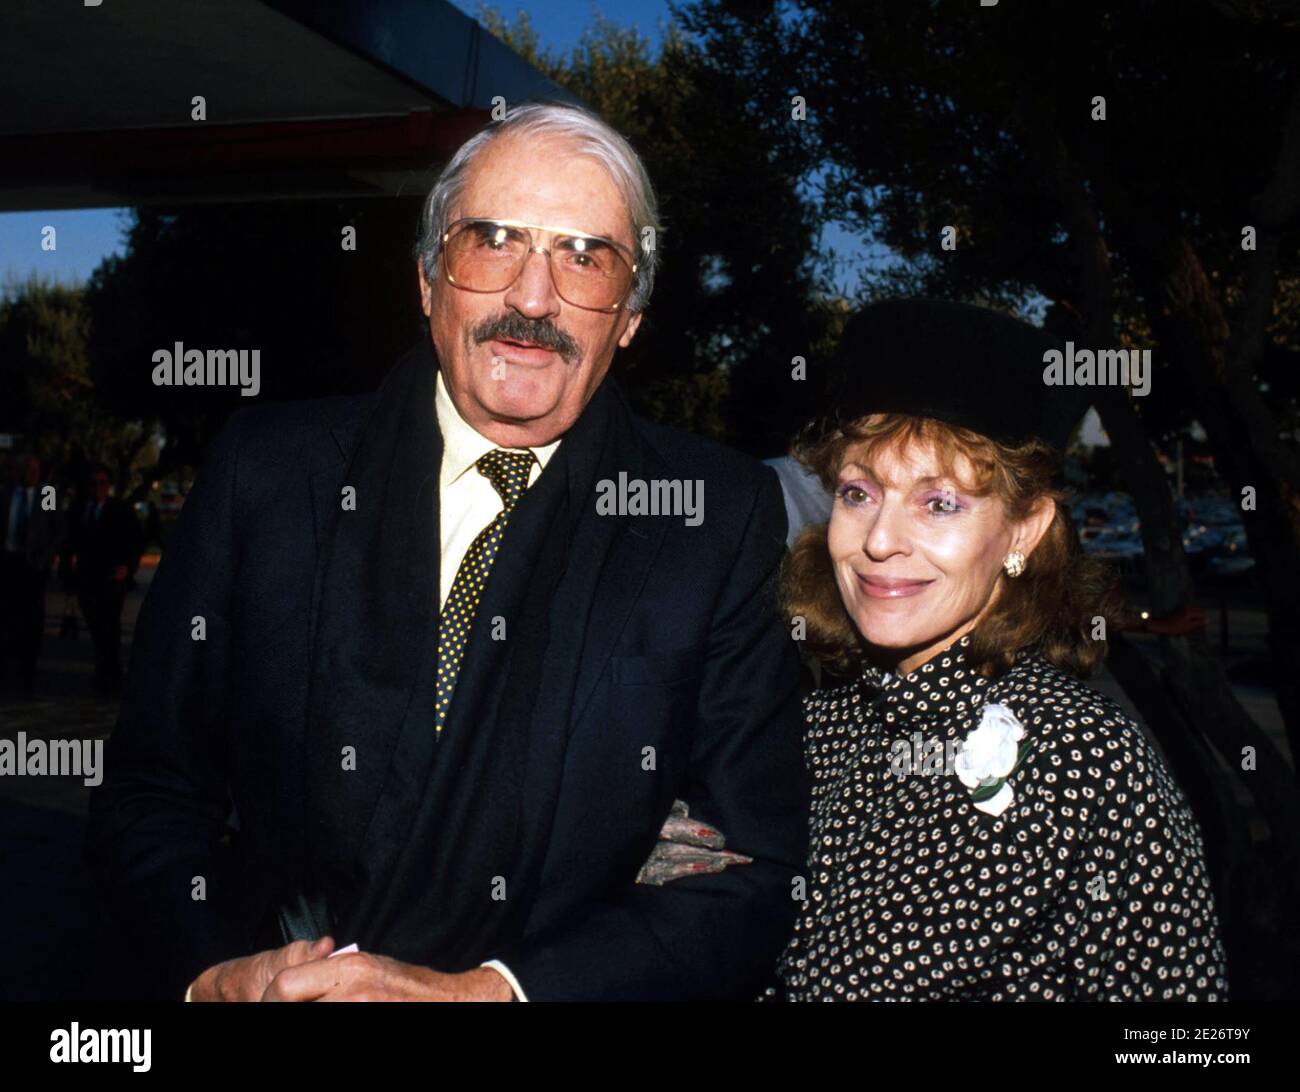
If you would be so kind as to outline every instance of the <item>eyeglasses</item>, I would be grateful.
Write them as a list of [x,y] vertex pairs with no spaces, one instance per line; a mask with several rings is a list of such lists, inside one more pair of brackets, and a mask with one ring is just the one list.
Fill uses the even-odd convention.
[[[590,310],[614,312],[624,305],[631,290],[638,266],[630,249],[614,240],[561,228],[546,227],[508,220],[465,218],[451,223],[441,239],[447,281],[460,288],[477,292],[501,292],[515,283],[532,252],[545,253],[558,296],[569,303]],[[534,244],[534,232],[552,235],[550,248]]]

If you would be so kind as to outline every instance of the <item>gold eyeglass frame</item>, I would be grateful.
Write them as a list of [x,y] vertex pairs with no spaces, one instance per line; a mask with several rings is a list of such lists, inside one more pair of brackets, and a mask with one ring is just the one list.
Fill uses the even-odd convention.
[[[478,216],[459,218],[448,225],[441,237],[440,248],[444,273],[449,283],[465,291],[484,292],[506,291],[511,287],[522,273],[528,258],[534,253],[546,254],[547,263],[557,294],[573,306],[602,313],[617,313],[625,304],[636,288],[636,276],[639,266],[631,249],[614,239],[565,227],[538,225],[515,220]],[[632,280],[623,299],[611,306],[603,308],[587,307],[566,299],[560,291],[554,273],[550,268],[551,258],[550,248],[532,244],[533,231],[545,232],[553,236],[565,236],[579,239],[597,241],[608,245],[625,256],[631,269]],[[505,227],[521,228],[529,232],[529,248],[514,279],[501,289],[473,289],[457,282],[451,274],[446,258],[446,245],[454,230],[460,225],[475,222],[495,224]]]

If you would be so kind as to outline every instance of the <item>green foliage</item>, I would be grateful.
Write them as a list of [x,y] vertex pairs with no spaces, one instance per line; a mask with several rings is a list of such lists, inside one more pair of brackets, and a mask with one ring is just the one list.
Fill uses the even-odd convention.
[[91,323],[83,288],[33,276],[25,281],[7,283],[0,305],[0,430],[21,434],[23,445],[39,454],[48,466],[57,465],[65,482],[74,480],[89,462],[103,462],[111,468],[122,492],[136,488],[157,462],[159,438],[152,423],[139,418],[125,420],[113,414],[101,402],[91,376]]
[[0,306],[0,430],[44,438],[62,431],[63,423],[83,408],[90,385],[87,351],[88,321],[79,288],[34,275],[23,282],[11,281],[5,285]]

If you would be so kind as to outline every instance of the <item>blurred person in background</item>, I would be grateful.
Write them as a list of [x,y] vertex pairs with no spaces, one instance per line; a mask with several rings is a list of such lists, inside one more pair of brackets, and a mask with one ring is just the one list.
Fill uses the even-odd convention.
[[0,562],[0,623],[3,627],[0,657],[12,656],[18,666],[19,685],[26,694],[34,692],[37,666],[44,630],[45,589],[53,560],[58,552],[62,535],[62,519],[52,494],[43,494],[42,461],[33,453],[20,460],[15,482],[0,491],[0,512],[4,520],[3,550]]
[[95,686],[100,693],[117,694],[121,688],[123,675],[121,663],[121,615],[129,583],[138,566],[143,545],[140,525],[129,504],[112,495],[112,479],[106,466],[98,465],[92,469],[90,496],[78,512],[70,529],[73,578],[77,596],[89,629],[95,652]]

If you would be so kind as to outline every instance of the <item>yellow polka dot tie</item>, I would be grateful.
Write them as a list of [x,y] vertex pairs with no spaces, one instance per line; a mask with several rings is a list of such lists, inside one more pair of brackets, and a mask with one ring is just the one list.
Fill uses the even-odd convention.
[[476,463],[477,468],[490,482],[502,499],[504,508],[474,539],[460,564],[440,616],[439,628],[435,713],[436,731],[441,731],[447,715],[470,629],[510,514],[527,487],[534,456],[531,451],[512,451],[498,448],[484,454]]

